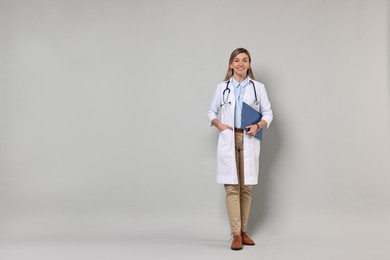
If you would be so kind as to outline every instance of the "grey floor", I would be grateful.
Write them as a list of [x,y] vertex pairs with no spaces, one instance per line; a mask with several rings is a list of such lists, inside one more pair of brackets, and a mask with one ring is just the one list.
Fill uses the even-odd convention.
[[102,221],[109,218],[87,218],[88,221],[78,222],[74,219],[70,222],[63,221],[50,222],[48,217],[41,222],[31,220],[31,222],[16,220],[3,221],[0,227],[0,260],[126,260],[131,259],[144,260],[187,260],[229,259],[284,260],[390,260],[390,233],[388,219],[385,215],[380,217],[357,215],[355,217],[338,214],[334,216],[324,215],[321,219],[320,215],[303,217],[278,219],[274,217],[270,217],[257,224],[257,218],[253,218],[249,233],[256,242],[256,246],[246,246],[242,251],[234,251],[230,249],[230,237],[227,218],[224,213],[217,210],[206,217],[204,213],[196,215],[194,211],[185,216],[176,214],[146,216],[137,220],[133,225],[129,226],[125,220],[120,218],[112,218],[108,221]]
[[146,237],[140,238],[129,238],[102,240],[95,239],[89,240],[63,240],[9,241],[0,243],[0,260],[22,260],[26,259],[37,260],[63,260],[67,259],[78,260],[92,260],[157,259],[177,260],[188,259],[222,259],[226,260],[233,259],[301,260],[390,260],[389,244],[384,240],[369,240],[364,238],[338,239],[282,239],[262,237],[258,235],[252,236],[256,241],[256,246],[246,246],[242,251],[233,251],[229,249],[230,241],[219,234],[201,237],[179,237],[173,238],[169,237],[151,238]]

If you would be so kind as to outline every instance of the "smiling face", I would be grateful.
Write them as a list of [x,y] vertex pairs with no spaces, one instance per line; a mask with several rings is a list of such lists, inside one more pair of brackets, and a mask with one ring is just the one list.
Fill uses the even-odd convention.
[[230,64],[230,66],[233,70],[235,75],[242,79],[245,79],[247,75],[247,73],[250,67],[250,63],[248,55],[245,53],[239,53],[233,60]]

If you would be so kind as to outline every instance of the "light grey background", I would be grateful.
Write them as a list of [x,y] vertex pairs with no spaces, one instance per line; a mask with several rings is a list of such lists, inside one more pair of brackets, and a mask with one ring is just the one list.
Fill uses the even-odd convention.
[[[265,83],[274,113],[274,121],[266,132],[262,145],[260,185],[255,187],[250,228],[258,246],[246,250],[247,257],[262,256],[272,259],[349,259],[389,260],[390,254],[387,248],[390,241],[390,174],[389,2],[384,0],[214,1],[87,1],[1,0],[0,5],[1,24],[0,61],[1,70],[0,109],[0,237],[4,259],[24,258],[16,243],[24,240],[25,252],[34,252],[41,257],[53,258],[45,248],[29,248],[26,241],[132,240],[132,246],[138,238],[156,240],[154,244],[158,250],[161,241],[186,242],[178,259],[200,259],[190,252],[195,251],[228,258],[229,230],[222,186],[215,184],[216,129],[208,127],[206,111],[217,83],[223,80],[231,51],[240,46],[251,51],[256,79]],[[141,255],[148,259],[173,259],[166,246],[159,257],[152,257],[153,249],[146,247]],[[115,251],[117,259],[135,253],[124,244],[120,249],[114,246],[105,253]],[[94,258],[105,256],[100,251]]]

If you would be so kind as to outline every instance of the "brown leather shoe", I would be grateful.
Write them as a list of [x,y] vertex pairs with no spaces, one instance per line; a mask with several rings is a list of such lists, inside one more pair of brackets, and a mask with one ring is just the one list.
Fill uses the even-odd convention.
[[234,250],[241,250],[243,248],[242,243],[242,239],[241,235],[233,235],[233,240],[231,245],[231,249]]
[[255,243],[245,232],[241,231],[242,243],[242,244],[247,245],[255,245]]

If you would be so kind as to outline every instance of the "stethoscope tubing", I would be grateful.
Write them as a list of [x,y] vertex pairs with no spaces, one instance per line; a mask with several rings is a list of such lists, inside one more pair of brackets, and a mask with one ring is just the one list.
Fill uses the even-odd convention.
[[[223,92],[223,104],[220,105],[222,106],[227,104],[231,104],[231,102],[227,102],[229,98],[230,92],[231,91],[229,87],[230,80],[226,82],[226,87]],[[250,82],[252,84],[255,97],[255,102],[253,103],[257,104],[258,102],[257,95],[254,82],[251,79]],[[227,96],[225,100],[225,93],[227,90]]]

